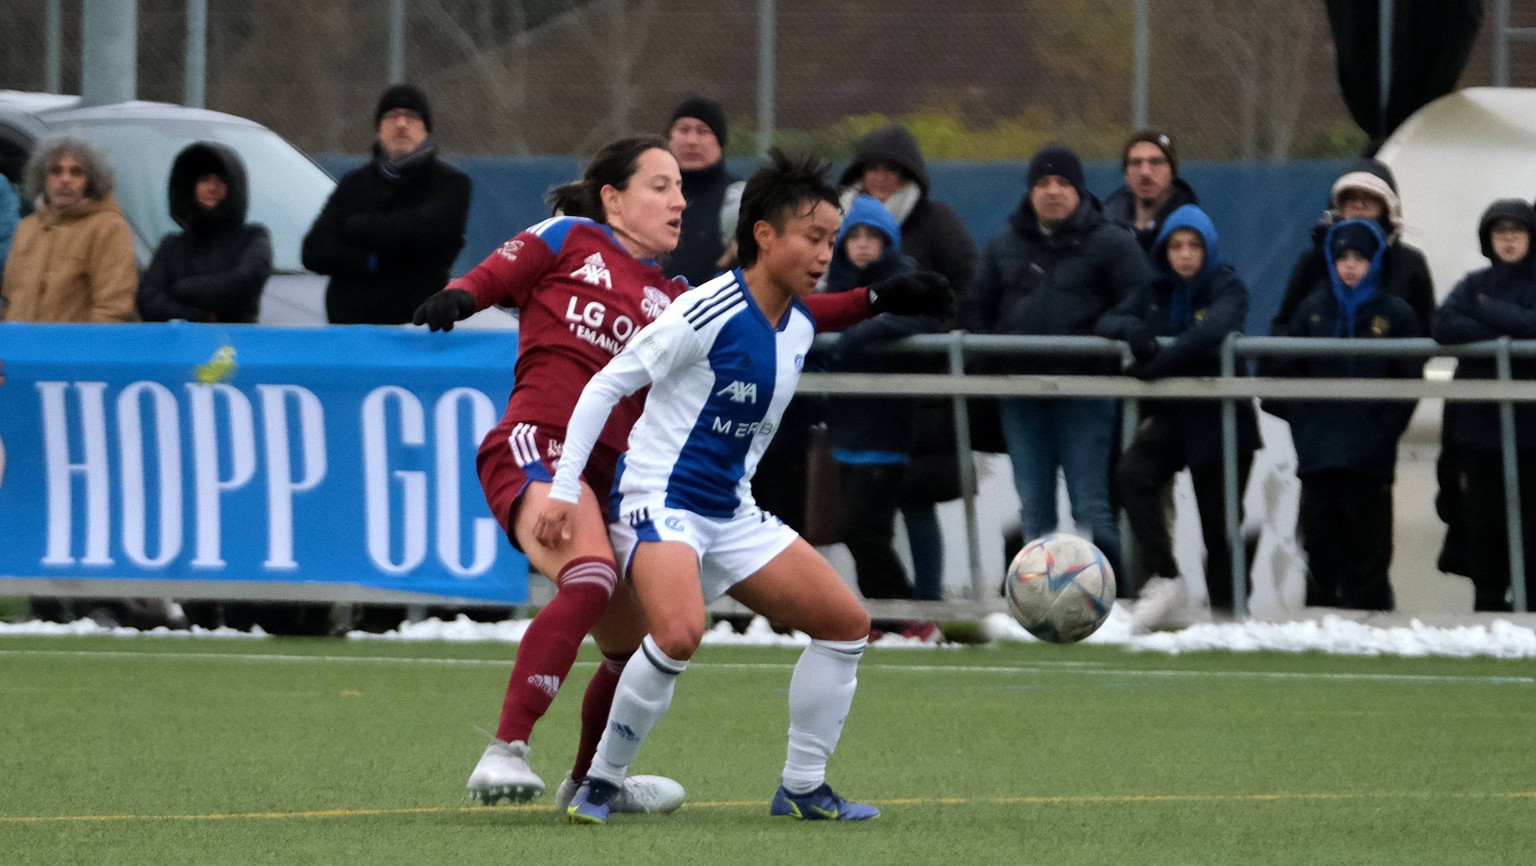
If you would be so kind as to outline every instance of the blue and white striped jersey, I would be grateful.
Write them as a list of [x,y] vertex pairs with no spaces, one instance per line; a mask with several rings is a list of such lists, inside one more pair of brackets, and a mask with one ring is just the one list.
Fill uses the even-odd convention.
[[638,508],[662,505],[722,519],[754,508],[749,482],[795,389],[816,325],[805,305],[796,298],[776,329],[750,295],[740,271],[735,269],[681,295],[654,322],[642,330],[587,386],[572,416],[552,496],[574,502],[579,491],[576,481],[610,407],[622,396],[652,384],[643,413],[630,434],[627,452],[621,457],[609,513],[616,518]]

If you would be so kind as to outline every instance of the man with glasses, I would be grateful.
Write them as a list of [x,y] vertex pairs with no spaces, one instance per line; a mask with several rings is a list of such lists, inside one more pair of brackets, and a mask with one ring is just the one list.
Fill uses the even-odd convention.
[[1141,248],[1149,254],[1167,216],[1184,204],[1198,204],[1197,197],[1192,187],[1179,176],[1177,152],[1170,135],[1157,130],[1147,129],[1134,133],[1123,148],[1122,159],[1124,183],[1107,198],[1104,205],[1105,214],[1115,221],[1131,227]]
[[440,159],[432,130],[432,113],[425,94],[410,84],[397,84],[383,92],[374,115],[376,138],[370,162],[343,176],[303,241],[304,267],[330,277],[326,298],[328,320],[333,324],[400,324],[410,322],[415,309],[448,281],[450,268],[463,245],[471,194],[470,177]]

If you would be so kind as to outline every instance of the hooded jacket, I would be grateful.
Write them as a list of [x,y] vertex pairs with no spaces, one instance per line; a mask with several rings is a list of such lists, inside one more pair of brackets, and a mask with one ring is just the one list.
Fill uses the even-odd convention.
[[[1151,275],[1145,256],[1128,229],[1104,218],[1099,201],[1085,190],[1078,190],[1082,198],[1077,208],[1050,234],[1042,230],[1027,193],[1010,219],[1009,229],[987,244],[975,282],[962,308],[962,326],[976,333],[1035,335],[1092,335],[1100,317],[1144,285]],[[1104,360],[1037,357],[1019,360],[1012,368],[1024,373],[1117,372],[1118,365]]]
[[1272,322],[1272,334],[1287,326],[1297,307],[1320,282],[1329,279],[1331,267],[1324,254],[1323,243],[1330,229],[1341,220],[1338,210],[1340,197],[1345,191],[1358,190],[1372,194],[1386,201],[1387,211],[1380,226],[1388,246],[1382,258],[1380,281],[1385,290],[1406,300],[1414,312],[1422,334],[1428,334],[1435,306],[1435,293],[1427,261],[1422,252],[1400,240],[1403,224],[1402,207],[1394,177],[1388,167],[1373,158],[1358,162],[1336,180],[1330,193],[1329,208],[1312,230],[1311,244],[1300,256],[1294,265],[1278,310]]
[[857,146],[854,157],[841,176],[839,185],[844,188],[844,207],[861,190],[859,186],[866,166],[873,161],[887,161],[899,166],[912,178],[917,190],[917,200],[905,218],[898,216],[903,252],[915,262],[918,268],[938,272],[947,278],[957,294],[963,292],[972,283],[976,262],[976,246],[959,217],[948,205],[932,199],[928,169],[915,137],[901,126],[888,126],[869,133]]
[[[914,413],[921,404],[911,399],[832,395],[827,398],[827,421],[837,459],[841,462],[868,463],[904,463],[915,442]],[[854,199],[840,228],[827,281],[827,292],[846,291],[917,269],[915,263],[901,252],[900,228],[894,218],[876,198],[861,194]],[[828,371],[893,372],[922,370],[921,361],[869,355],[867,349],[910,335],[942,331],[942,324],[932,317],[882,314],[855,324],[843,330],[824,358]],[[856,226],[870,226],[886,237],[883,256],[860,270],[848,259],[845,240]]]
[[[1233,267],[1221,258],[1219,237],[1209,216],[1196,205],[1184,205],[1167,216],[1152,248],[1153,274],[1149,281],[1100,319],[1095,330],[1099,336],[1129,341],[1158,336],[1173,337],[1148,361],[1132,369],[1139,378],[1156,379],[1171,376],[1216,376],[1220,374],[1220,346],[1229,333],[1241,333],[1247,312],[1249,291]],[[1144,416],[1176,412],[1184,437],[1186,462],[1192,466],[1221,460],[1221,403],[1211,400],[1149,401],[1141,407]],[[1199,233],[1206,251],[1201,271],[1187,282],[1170,268],[1166,251],[1170,236],[1182,228]],[[1252,401],[1236,401],[1239,450],[1252,451],[1259,447],[1259,433]]]
[[20,221],[5,265],[2,288],[5,321],[95,323],[124,322],[135,320],[134,299],[139,274],[130,229],[110,189],[99,198],[87,198],[67,208],[55,208],[39,198],[36,211]]
[[1152,224],[1146,228],[1140,228],[1135,225],[1135,196],[1127,185],[1120,186],[1104,200],[1104,211],[1109,218],[1131,229],[1139,245],[1150,256],[1154,256],[1154,248],[1162,235],[1162,229],[1170,215],[1185,206],[1198,204],[1198,199],[1192,187],[1182,178],[1174,176],[1170,190],[1169,198],[1154,216]]
[[[1347,220],[1330,228],[1323,247],[1330,277],[1303,300],[1281,336],[1374,339],[1421,337],[1417,316],[1405,300],[1382,288],[1382,262],[1390,250],[1378,224],[1365,220]],[[1298,475],[1325,470],[1348,470],[1389,482],[1395,477],[1397,444],[1413,413],[1416,401],[1352,401],[1264,400],[1263,409],[1289,422],[1298,458]],[[1272,358],[1260,365],[1266,376],[1326,378],[1419,378],[1422,374],[1423,358],[1336,355],[1325,357]],[[1354,290],[1344,286],[1335,273],[1332,245],[1335,236],[1344,226],[1367,226],[1380,242],[1366,276]],[[1352,308],[1355,315],[1346,318],[1345,311]]]
[[[1479,237],[1483,253],[1492,266],[1468,274],[1459,282],[1433,317],[1433,338],[1444,344],[1457,344],[1509,337],[1513,339],[1536,339],[1536,214],[1531,205],[1516,198],[1497,201],[1484,212],[1479,224]],[[1444,411],[1445,440],[1487,452],[1499,449],[1500,434],[1497,403],[1446,401]],[[1513,264],[1500,261],[1493,251],[1491,239],[1492,226],[1500,219],[1512,219],[1526,226],[1533,240],[1524,259]],[[1514,404],[1517,445],[1521,448],[1536,448],[1536,404],[1520,402]],[[1466,357],[1458,360],[1455,379],[1497,379],[1495,359]],[[1511,363],[1514,379],[1536,379],[1536,360],[1516,358]]]
[[[263,225],[245,223],[248,207],[248,183],[242,161],[234,151],[221,144],[200,141],[185,148],[173,162],[167,188],[169,212],[183,231],[167,235],[158,247],[140,283],[137,302],[140,315],[146,321],[185,320],[195,322],[254,323],[258,317],[261,294],[272,269],[272,249],[269,233]],[[226,197],[210,211],[196,204],[195,191],[199,178],[214,173],[226,180]]]
[[373,160],[343,176],[303,241],[302,260],[307,269],[331,276],[325,296],[330,323],[401,324],[409,321],[418,304],[447,284],[451,267],[463,245],[471,194],[470,178],[438,158],[430,138],[419,151],[396,163],[389,163],[380,146],[374,144]]

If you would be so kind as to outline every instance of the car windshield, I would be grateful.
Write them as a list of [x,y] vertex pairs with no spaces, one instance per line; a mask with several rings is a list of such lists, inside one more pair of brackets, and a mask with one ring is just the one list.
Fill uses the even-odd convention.
[[240,155],[246,167],[249,186],[248,221],[265,225],[271,233],[276,271],[301,271],[301,241],[335,185],[333,180],[302,153],[269,129],[241,124],[166,120],[117,120],[73,123],[93,142],[104,149],[116,175],[116,198],[146,249],[139,250],[145,261],[164,235],[179,228],[168,213],[167,186],[172,161],[183,148],[196,141],[212,141],[228,145]]

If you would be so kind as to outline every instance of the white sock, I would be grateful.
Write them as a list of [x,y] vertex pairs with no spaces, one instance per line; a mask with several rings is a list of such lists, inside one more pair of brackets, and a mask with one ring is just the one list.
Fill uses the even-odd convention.
[[812,640],[797,663],[789,687],[790,722],[788,752],[782,778],[783,787],[796,794],[809,792],[824,783],[828,758],[835,749],[852,703],[857,684],[857,666],[867,643],[864,638],[854,641],[834,641]]
[[664,716],[672,700],[677,675],[687,668],[688,662],[671,659],[659,649],[651,636],[647,635],[641,643],[641,651],[632,657],[626,665],[618,683],[607,723],[588,775],[621,786],[630,766],[649,732]]

